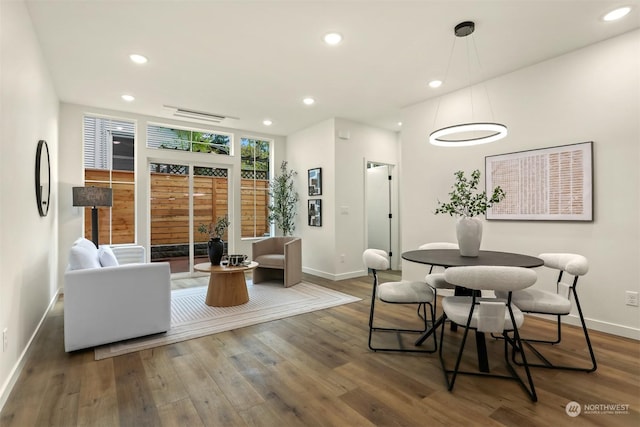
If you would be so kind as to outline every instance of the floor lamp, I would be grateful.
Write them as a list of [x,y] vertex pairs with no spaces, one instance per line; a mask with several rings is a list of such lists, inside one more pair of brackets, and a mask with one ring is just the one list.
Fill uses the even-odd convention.
[[112,188],[96,187],[90,186],[92,187],[73,187],[73,206],[92,207],[92,241],[98,248],[98,236],[99,232],[98,223],[98,212],[97,207],[102,206],[111,207],[113,203]]

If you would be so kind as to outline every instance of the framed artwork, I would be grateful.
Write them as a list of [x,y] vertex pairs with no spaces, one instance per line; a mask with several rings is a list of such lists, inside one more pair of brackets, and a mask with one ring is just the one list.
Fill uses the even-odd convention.
[[309,199],[308,202],[308,226],[315,226],[319,227],[322,226],[322,209],[321,207],[322,203],[322,199]]
[[485,157],[485,181],[487,192],[499,185],[506,193],[505,199],[487,210],[486,216],[487,220],[536,220],[559,221],[593,221],[593,142],[580,143]]
[[308,169],[308,192],[309,196],[317,196],[322,194],[322,172],[321,168]]

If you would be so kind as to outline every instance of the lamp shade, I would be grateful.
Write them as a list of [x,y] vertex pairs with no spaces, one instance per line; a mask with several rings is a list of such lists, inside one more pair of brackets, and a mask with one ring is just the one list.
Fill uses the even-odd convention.
[[73,187],[73,206],[90,206],[94,207],[99,206],[112,206],[113,203],[112,188],[96,187],[91,187]]

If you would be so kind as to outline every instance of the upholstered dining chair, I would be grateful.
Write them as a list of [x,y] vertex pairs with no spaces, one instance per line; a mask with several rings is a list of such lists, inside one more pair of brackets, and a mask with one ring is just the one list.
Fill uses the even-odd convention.
[[[524,315],[512,302],[512,292],[527,288],[535,283],[537,276],[535,270],[519,267],[491,266],[450,267],[444,273],[446,282],[475,291],[502,291],[507,293],[507,299],[479,297],[479,292],[475,292],[470,296],[448,296],[443,299],[442,306],[445,318],[465,329],[453,369],[447,369],[443,354],[445,328],[441,327],[441,335],[439,356],[449,391],[452,391],[458,374],[467,374],[514,380],[521,385],[532,401],[537,401],[537,396],[525,354],[521,351],[522,360],[526,377],[526,383],[511,365],[509,355],[509,346],[523,349],[518,329],[523,325]],[[470,328],[481,332],[500,333],[504,339],[504,361],[510,375],[459,370]]]
[[[398,347],[375,347],[372,342],[374,332],[390,332],[398,334],[405,333],[424,333],[435,320],[435,312],[433,307],[434,291],[422,281],[407,281],[379,283],[378,271],[389,269],[389,260],[388,255],[385,251],[377,249],[366,249],[363,254],[363,261],[366,267],[372,272],[373,282],[369,321],[369,334],[368,345],[371,350],[378,351],[410,352],[419,353],[434,353],[437,349],[437,342],[435,334],[433,334],[434,345],[433,349],[407,348],[403,347],[401,341]],[[424,325],[423,329],[399,328],[394,328],[375,326],[375,309],[377,300],[391,304],[416,304],[423,309],[418,311],[418,315],[422,320]],[[429,314],[427,316],[427,305]],[[400,342],[400,334],[398,337]]]
[[[544,253],[537,256],[544,261],[544,266],[558,271],[558,275],[555,292],[538,289],[527,289],[513,293],[512,301],[522,312],[539,314],[552,315],[556,317],[557,328],[555,338],[549,340],[522,338],[523,341],[543,363],[529,363],[529,366],[558,369],[592,372],[597,369],[597,363],[584,318],[577,291],[578,278],[588,273],[588,261],[584,256],[570,253]],[[541,343],[554,345],[561,343],[561,317],[570,314],[572,307],[571,296],[572,294],[581,324],[591,362],[591,366],[572,366],[555,364],[550,361],[535,347],[530,343]],[[572,276],[567,281],[565,276]]]
[[[437,300],[436,298],[438,289],[449,289],[453,290],[456,288],[444,279],[444,271],[433,271],[438,267],[436,266],[430,265],[428,274],[425,278],[426,283],[434,290],[435,297],[434,298],[434,311],[436,310]],[[447,242],[431,242],[422,245],[417,249],[426,250],[449,249],[459,249],[458,244]]]

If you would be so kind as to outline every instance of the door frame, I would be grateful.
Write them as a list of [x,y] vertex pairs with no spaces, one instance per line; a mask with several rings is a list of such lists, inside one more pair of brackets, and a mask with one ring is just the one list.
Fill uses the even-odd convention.
[[364,171],[364,219],[363,223],[364,245],[367,249],[369,243],[368,236],[367,188],[368,184],[367,170],[370,163],[378,165],[385,165],[390,167],[391,182],[390,187],[391,194],[390,201],[390,205],[392,217],[391,222],[391,246],[390,269],[397,270],[401,269],[400,246],[400,223],[399,202],[398,165],[387,161],[378,161],[372,158],[365,157],[363,165]]
[[[194,220],[193,216],[194,202],[194,176],[193,172],[195,167],[201,167],[227,169],[227,204],[228,214],[230,219],[234,219],[234,193],[233,166],[229,164],[201,161],[201,159],[193,160],[163,159],[165,158],[147,158],[147,189],[146,206],[148,245],[148,259],[151,260],[151,205],[150,200],[151,194],[150,165],[153,163],[175,164],[188,167],[189,217],[189,271],[185,272],[179,272],[170,274],[173,279],[204,276],[205,274],[194,270]],[[227,247],[230,254],[234,250],[233,225],[232,223],[227,233],[228,237]]]

